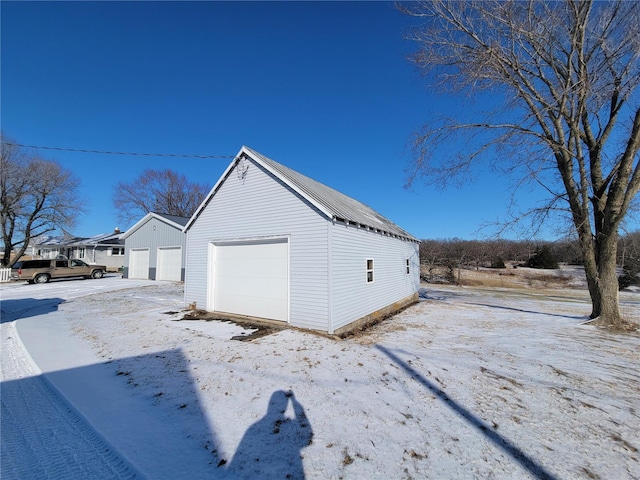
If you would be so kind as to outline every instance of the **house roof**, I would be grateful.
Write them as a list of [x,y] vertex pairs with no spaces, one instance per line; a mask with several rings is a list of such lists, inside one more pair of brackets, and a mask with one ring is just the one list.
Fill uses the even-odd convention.
[[62,243],[67,246],[97,246],[120,245],[123,243],[120,241],[123,233],[119,233],[111,232],[113,233],[102,234],[96,235],[92,237],[84,238],[76,238]]
[[189,217],[183,217],[165,214],[163,214],[152,212],[150,212],[141,219],[124,233],[121,238],[123,240],[127,238],[145,223],[151,219],[155,218],[161,221],[170,225],[179,230],[182,230],[189,220]]
[[207,197],[186,225],[184,231],[188,230],[234,167],[243,159],[247,157],[253,160],[286,184],[333,221],[337,221],[368,229],[376,232],[418,242],[419,240],[368,206],[354,199],[285,166],[263,155],[248,147],[243,146],[240,151],[211,191]]
[[32,238],[29,244],[31,246],[54,247],[66,247],[89,246],[94,246],[98,245],[102,246],[115,245],[121,245],[120,239],[121,233],[113,233],[101,234],[90,237],[74,237],[69,235],[59,236],[49,236],[45,235]]
[[[65,245],[68,238],[64,236],[59,236],[39,235],[30,239],[29,245],[48,246],[60,246]],[[73,237],[74,241],[77,238]]]

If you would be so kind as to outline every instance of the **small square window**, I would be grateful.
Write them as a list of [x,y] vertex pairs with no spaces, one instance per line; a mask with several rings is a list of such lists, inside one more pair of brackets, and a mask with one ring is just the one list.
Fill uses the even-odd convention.
[[367,283],[372,283],[374,280],[374,263],[373,259],[367,259],[366,262],[366,279]]

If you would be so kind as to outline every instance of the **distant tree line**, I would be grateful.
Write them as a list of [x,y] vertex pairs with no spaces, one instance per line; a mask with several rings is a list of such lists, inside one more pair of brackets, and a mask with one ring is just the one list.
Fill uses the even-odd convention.
[[[465,240],[454,238],[450,239],[427,239],[421,241],[420,248],[421,276],[424,281],[431,282],[443,280],[452,283],[459,283],[461,270],[468,269],[493,268],[497,269],[522,267],[556,269],[560,264],[575,265],[583,265],[583,258],[578,240],[563,240],[551,242],[535,241],[518,241],[498,239],[492,240]],[[621,288],[640,284],[640,230],[620,236],[618,243],[618,266],[620,270],[619,283]]]

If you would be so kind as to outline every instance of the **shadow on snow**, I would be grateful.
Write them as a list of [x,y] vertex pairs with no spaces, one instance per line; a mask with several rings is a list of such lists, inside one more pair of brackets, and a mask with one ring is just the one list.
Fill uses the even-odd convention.
[[586,315],[575,315],[557,314],[538,311],[529,310],[512,307],[482,303],[466,302],[469,305],[479,306],[498,309],[520,312],[523,313],[539,315],[551,317],[556,317],[569,319],[584,320],[590,318]]
[[51,298],[43,299],[25,298],[23,299],[9,299],[0,301],[0,322],[5,323],[24,318],[33,317],[57,311],[59,305],[66,301],[60,298]]
[[[313,432],[303,407],[292,392],[279,390],[272,393],[265,416],[248,428],[229,462],[219,457],[216,433],[210,429],[206,416],[199,407],[193,379],[185,372],[175,396],[165,389],[150,395],[148,390],[138,395],[135,373],[126,368],[133,363],[149,368],[163,368],[157,363],[170,364],[184,372],[188,370],[188,362],[179,350],[169,350],[141,356],[124,358],[103,363],[2,382],[2,474],[14,472],[17,478],[44,478],[53,470],[68,478],[106,478],[105,474],[114,478],[136,478],[141,475],[151,478],[212,478],[239,479],[279,477],[293,479],[305,479],[300,450],[311,444]],[[284,414],[288,410],[293,412],[293,418]]]
[[[313,432],[303,407],[298,401],[292,391],[279,391],[273,393],[270,399],[267,412],[263,417],[247,429],[223,477],[229,479],[281,478],[294,479],[305,479],[301,455],[301,450],[311,444],[313,436]],[[294,416],[290,419],[284,414],[291,405]]]
[[443,390],[423,376],[419,372],[388,349],[380,345],[376,345],[376,348],[382,352],[401,368],[410,376],[422,385],[442,401],[448,407],[465,420],[495,445],[502,450],[536,478],[542,480],[555,480],[555,477],[542,466],[506,438],[496,432],[487,424],[463,406],[447,395]]

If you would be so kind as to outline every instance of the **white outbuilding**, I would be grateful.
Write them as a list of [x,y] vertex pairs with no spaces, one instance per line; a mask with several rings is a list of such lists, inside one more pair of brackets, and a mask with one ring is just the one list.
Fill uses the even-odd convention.
[[340,334],[394,312],[417,301],[419,284],[419,241],[414,237],[364,204],[282,165],[247,147],[242,148],[184,228],[187,235],[185,289],[185,304],[196,304],[197,308],[234,317],[265,319],[332,334]]

